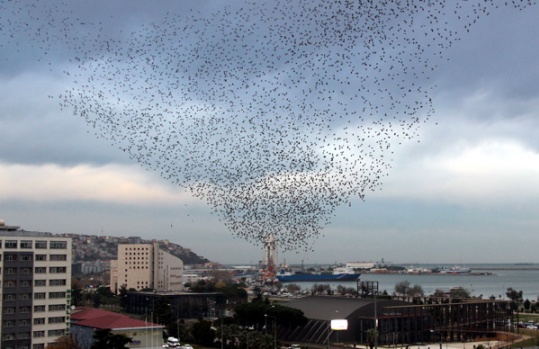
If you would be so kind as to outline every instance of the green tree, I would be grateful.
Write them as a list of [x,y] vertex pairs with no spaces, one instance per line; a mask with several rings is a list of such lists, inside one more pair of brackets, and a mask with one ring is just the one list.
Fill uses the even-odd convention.
[[234,320],[231,318],[222,318],[215,321],[213,326],[217,329],[216,332],[216,336],[218,343],[216,343],[219,348],[223,340],[223,348],[232,348],[237,339],[241,339],[241,330],[239,326],[231,322]]
[[404,296],[405,294],[406,296],[410,287],[410,282],[406,280],[396,283],[395,288],[394,287],[395,294]]
[[294,294],[298,293],[301,289],[302,288],[298,285],[294,283],[291,283],[286,285],[286,288],[288,292]]
[[172,307],[167,298],[161,298],[156,302],[152,321],[156,323],[167,324],[173,321],[174,313],[173,315]]
[[270,304],[262,301],[258,302],[253,302],[241,304],[237,304],[234,308],[234,317],[237,323],[241,326],[245,326],[249,327],[253,326],[257,329],[261,328],[264,322],[264,315],[270,307]]
[[72,278],[71,285],[71,287],[72,305],[79,306],[83,304],[83,291],[82,282],[78,279]]
[[464,288],[460,287],[453,287],[449,292],[449,296],[452,300],[465,299],[471,298],[471,296],[470,291]]
[[110,304],[118,302],[115,296],[111,291],[109,287],[99,287],[93,292],[92,297],[92,303],[95,308],[99,308],[101,304]]
[[189,336],[189,330],[186,325],[184,320],[183,319],[179,319],[170,323],[166,326],[165,331],[166,332],[168,336],[172,336],[176,337],[180,340],[182,341],[186,341],[191,339]]
[[374,346],[375,340],[378,335],[376,330],[375,328],[371,328],[366,331],[367,337],[368,345],[371,349],[375,347]]
[[92,301],[92,303],[93,307],[98,308],[101,306],[102,302],[100,295],[96,292],[93,292],[91,297]]
[[512,301],[511,304],[513,311],[517,311],[519,307],[519,305],[522,301],[523,293],[522,291],[517,291],[512,288],[508,288],[506,294],[507,297]]
[[424,296],[424,292],[421,286],[416,284],[413,286],[408,288],[408,289],[406,292],[407,296],[414,297],[422,297]]
[[105,349],[103,348],[112,349],[125,349],[129,348],[126,345],[131,342],[131,338],[122,334],[112,334],[110,329],[99,329],[101,330],[96,330],[93,337],[94,341],[93,346],[92,344],[91,349]]
[[216,337],[215,331],[212,327],[211,321],[201,320],[193,324],[192,332],[194,341],[200,345],[208,347],[212,346]]
[[291,308],[277,305],[271,306],[266,310],[265,314],[275,317],[275,323],[278,327],[282,326],[286,328],[293,328],[305,325],[308,321],[304,314],[301,310]]
[[261,333],[257,331],[243,331],[238,333],[236,338],[240,341],[239,345],[239,349],[255,348],[260,349],[273,349],[273,336]]
[[529,311],[531,306],[531,303],[529,299],[526,299],[523,303],[524,309]]
[[330,285],[326,284],[314,284],[311,289],[313,294],[331,294],[331,289]]
[[54,343],[49,345],[51,347],[55,349],[81,349],[81,348],[73,337],[69,335],[65,335],[61,337],[54,341]]
[[437,298],[445,298],[446,296],[445,292],[441,289],[436,289],[433,294],[432,297]]
[[120,307],[121,305],[122,309],[125,309],[127,296],[128,292],[127,286],[128,285],[124,284],[120,286],[119,291]]

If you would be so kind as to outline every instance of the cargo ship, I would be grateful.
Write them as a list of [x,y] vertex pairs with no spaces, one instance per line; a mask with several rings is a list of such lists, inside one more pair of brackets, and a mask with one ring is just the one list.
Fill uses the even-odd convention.
[[347,281],[354,281],[358,280],[361,274],[353,271],[355,270],[348,268],[335,268],[332,273],[319,273],[299,272],[291,273],[284,271],[286,270],[281,269],[279,273],[275,275],[276,279],[281,282],[318,282]]

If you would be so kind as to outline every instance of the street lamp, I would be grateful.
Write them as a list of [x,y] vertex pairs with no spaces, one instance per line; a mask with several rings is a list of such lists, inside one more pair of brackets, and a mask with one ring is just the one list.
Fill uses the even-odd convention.
[[278,348],[277,347],[277,323],[276,318],[275,316],[271,316],[266,314],[264,314],[266,327],[265,329],[267,334],[267,317],[269,317],[273,319],[274,321],[274,349]]

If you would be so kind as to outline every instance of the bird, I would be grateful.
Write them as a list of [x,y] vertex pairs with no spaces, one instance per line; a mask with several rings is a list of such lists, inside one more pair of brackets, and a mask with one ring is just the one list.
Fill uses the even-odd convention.
[[383,1],[309,0],[263,2],[247,0],[238,5],[225,3],[209,12],[173,10],[156,22],[130,26],[123,35],[111,36],[104,17],[84,20],[74,15],[68,2],[0,2],[1,44],[19,53],[21,41],[40,52],[37,60],[50,67],[53,53],[62,50],[70,66],[59,71],[71,83],[58,98],[58,107],[72,112],[90,126],[95,136],[122,150],[135,162],[204,201],[235,236],[261,245],[271,235],[284,250],[309,250],[313,241],[323,234],[340,206],[351,206],[356,199],[365,201],[369,193],[383,189],[383,179],[391,173],[394,147],[421,139],[421,127],[436,117],[429,77],[453,44],[464,37],[484,17],[495,11],[523,10],[537,4],[528,0],[502,4],[493,0],[475,0],[464,3],[438,0]]

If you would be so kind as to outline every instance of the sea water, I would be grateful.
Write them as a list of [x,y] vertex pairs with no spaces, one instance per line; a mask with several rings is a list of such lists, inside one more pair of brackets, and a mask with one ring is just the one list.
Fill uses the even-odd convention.
[[[420,285],[426,295],[433,294],[437,288],[446,292],[455,287],[461,287],[469,291],[472,296],[485,299],[493,296],[497,299],[508,299],[506,293],[508,288],[523,292],[523,299],[538,300],[539,294],[539,265],[492,264],[467,264],[460,266],[472,269],[471,274],[387,274],[363,273],[360,278],[361,281],[378,281],[379,292],[387,291],[388,295],[394,292],[396,284],[402,281],[408,281],[411,286]],[[334,290],[338,285],[355,288],[356,282],[333,282],[327,282]],[[322,282],[302,282],[297,284],[304,290],[311,290],[314,284],[322,284]],[[455,265],[414,265],[414,267],[451,267]],[[490,275],[477,275],[487,273]]]

